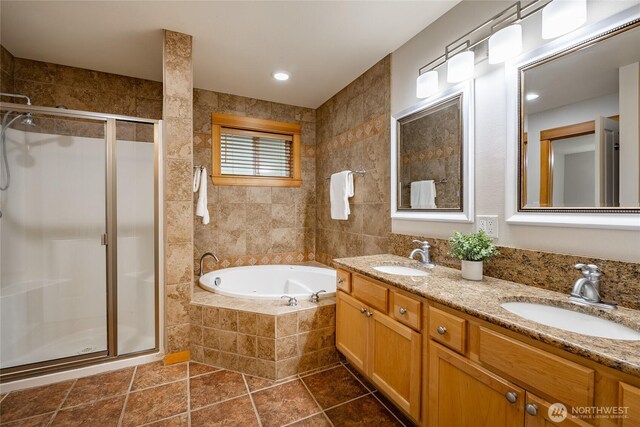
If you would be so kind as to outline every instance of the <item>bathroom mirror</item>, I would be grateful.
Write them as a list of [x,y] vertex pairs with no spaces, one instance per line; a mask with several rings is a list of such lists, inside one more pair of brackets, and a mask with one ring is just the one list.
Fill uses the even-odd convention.
[[469,221],[468,209],[470,205],[470,195],[466,187],[470,185],[468,171],[469,165],[470,123],[470,112],[471,82],[464,85],[417,104],[395,116],[392,122],[392,217],[440,220]]
[[518,211],[539,212],[579,212],[627,213],[640,212],[640,68],[640,21],[636,20],[529,63],[518,68],[519,135],[518,140]]

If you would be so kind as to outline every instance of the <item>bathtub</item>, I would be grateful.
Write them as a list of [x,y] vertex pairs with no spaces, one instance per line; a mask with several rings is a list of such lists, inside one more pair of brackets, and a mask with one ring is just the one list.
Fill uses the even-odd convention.
[[314,293],[321,290],[326,290],[320,297],[332,296],[336,293],[336,270],[318,267],[293,265],[261,265],[230,268],[212,271],[200,277],[199,284],[203,289],[223,295],[242,298],[269,300],[278,300],[285,295],[299,299],[309,297]]

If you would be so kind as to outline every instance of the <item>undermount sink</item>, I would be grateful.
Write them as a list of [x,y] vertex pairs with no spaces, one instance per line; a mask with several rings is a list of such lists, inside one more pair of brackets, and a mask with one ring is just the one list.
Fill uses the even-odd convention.
[[412,268],[408,267],[389,265],[381,265],[379,266],[374,266],[373,269],[383,273],[405,276],[426,276],[429,274],[422,270]]
[[584,335],[611,339],[635,341],[640,339],[640,332],[634,330],[610,320],[605,319],[583,313],[548,305],[524,302],[507,302],[500,305],[508,311],[526,319],[545,325]]

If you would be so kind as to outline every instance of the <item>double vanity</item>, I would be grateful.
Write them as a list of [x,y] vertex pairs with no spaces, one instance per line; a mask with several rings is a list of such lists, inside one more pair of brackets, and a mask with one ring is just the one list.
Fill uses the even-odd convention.
[[349,362],[418,424],[428,426],[602,426],[640,426],[640,312],[622,307],[609,310],[571,303],[568,295],[488,277],[479,283],[461,279],[460,271],[446,267],[424,268],[418,262],[394,255],[375,255],[333,260],[337,270],[336,346]]

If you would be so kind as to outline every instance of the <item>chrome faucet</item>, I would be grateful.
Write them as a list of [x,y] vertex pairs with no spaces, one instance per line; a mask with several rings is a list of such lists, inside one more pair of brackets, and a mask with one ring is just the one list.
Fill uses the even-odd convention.
[[214,254],[210,252],[207,252],[201,256],[200,259],[199,265],[200,269],[200,276],[204,275],[203,274],[204,260],[209,256],[214,258],[216,262],[219,262],[219,258]]
[[320,298],[319,299],[319,294],[323,292],[328,292],[325,290],[320,290],[311,294],[310,302],[314,303],[318,303]]
[[593,264],[578,264],[574,267],[582,272],[583,276],[574,283],[569,299],[572,302],[583,305],[587,305],[605,309],[615,309],[617,305],[602,301],[600,294],[600,278],[603,274],[597,266]]
[[416,248],[412,250],[408,257],[412,261],[417,253],[420,257],[420,263],[425,267],[432,268],[436,266],[430,260],[430,256],[429,252],[430,246],[428,242],[426,241],[413,240],[413,243],[418,243],[422,246],[420,248]]
[[296,297],[293,297],[285,295],[280,298],[283,299],[285,298],[288,299],[288,306],[289,306],[293,307],[298,305],[298,302]]

